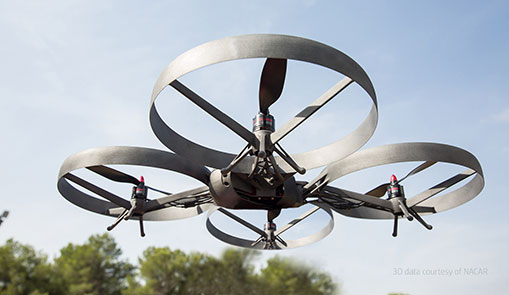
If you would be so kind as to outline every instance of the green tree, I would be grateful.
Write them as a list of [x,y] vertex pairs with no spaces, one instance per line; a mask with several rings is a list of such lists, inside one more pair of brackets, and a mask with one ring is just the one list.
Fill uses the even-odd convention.
[[139,259],[141,278],[145,281],[145,285],[135,284],[131,284],[130,289],[124,294],[134,294],[137,292],[141,294],[165,295],[174,294],[220,294],[220,277],[219,275],[222,271],[222,265],[220,261],[211,256],[199,253],[195,253],[187,254],[179,250],[172,250],[167,247],[158,248],[151,247],[143,252],[143,257]]
[[247,249],[235,249],[232,248],[224,250],[220,258],[220,266],[213,274],[215,275],[216,289],[220,290],[222,294],[237,294],[241,295],[260,294],[262,287],[259,276],[255,274],[254,270],[253,261],[259,256],[260,252]]
[[261,277],[262,281],[266,287],[266,294],[311,295],[317,295],[336,294],[339,288],[329,274],[320,271],[308,265],[296,262],[288,258],[283,258],[276,256],[267,261],[267,266],[261,270]]
[[188,264],[188,257],[184,252],[177,250],[173,251],[166,247],[160,248],[150,247],[143,252],[143,258],[139,258],[140,270],[140,274],[146,283],[143,289],[139,289],[143,287],[138,286],[138,291],[142,290],[147,294],[163,295],[168,294],[182,294],[183,285],[186,279],[186,268]]
[[44,255],[35,251],[31,246],[21,244],[10,239],[4,245],[0,247],[0,293],[4,295],[23,295],[28,294],[32,295],[41,294],[64,294],[63,290],[63,286],[59,284],[51,266],[47,261],[47,257]]
[[56,271],[66,288],[66,294],[73,295],[120,295],[123,289],[125,289],[127,284],[127,277],[133,274],[134,267],[126,261],[120,260],[122,252],[112,237],[106,233],[102,235],[94,235],[89,238],[87,242],[82,245],[75,245],[71,243],[60,250],[60,256],[55,259],[54,264]]
[[162,248],[151,247],[144,252],[143,257],[139,259],[141,279],[145,282],[145,286],[135,281],[125,294],[173,295],[188,294],[195,295],[220,294],[244,295],[259,294],[312,294],[321,295],[336,294],[337,286],[329,275],[306,265],[294,263],[288,258],[284,259],[277,257],[269,260],[267,266],[259,273],[254,272],[253,260],[259,256],[259,252],[242,249],[226,249],[219,259],[204,254],[196,253],[187,254],[179,250],[172,250],[166,247]]
[[337,290],[337,286],[329,275],[305,264],[297,263],[289,258],[281,258],[277,256],[267,261],[267,266],[256,273],[253,263],[261,252],[243,249],[226,249],[219,258],[196,252],[188,254],[179,250],[172,250],[167,247],[158,248],[150,247],[143,252],[143,256],[139,260],[139,268],[136,273],[133,266],[120,258],[121,251],[111,236],[105,234],[92,236],[82,245],[69,244],[60,250],[60,254],[51,265],[46,256],[36,251],[31,247],[9,240],[5,245],[0,247],[0,294],[5,295],[121,295],[188,295],[229,294],[233,295],[284,294],[297,295],[301,294],[320,295],[334,294]]
[[143,257],[139,260],[141,277],[146,283],[144,287],[139,284],[132,284],[126,294],[136,294],[167,295],[188,294],[192,295],[213,294],[237,294],[241,295],[260,294],[257,290],[259,286],[257,277],[254,273],[254,268],[250,262],[256,256],[257,252],[246,250],[237,250],[229,249],[224,251],[220,259],[200,253],[187,254],[179,250],[172,250],[166,247],[162,248],[149,247],[144,253]]

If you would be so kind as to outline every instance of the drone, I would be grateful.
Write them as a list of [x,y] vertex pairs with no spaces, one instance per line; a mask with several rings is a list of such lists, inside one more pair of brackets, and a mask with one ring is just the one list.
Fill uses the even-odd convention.
[[[456,207],[476,197],[484,188],[484,178],[480,163],[470,152],[460,148],[439,143],[417,142],[391,144],[360,150],[374,133],[378,120],[378,103],[374,88],[367,74],[354,60],[337,49],[316,41],[294,36],[267,34],[254,34],[230,37],[206,43],[189,50],[176,58],[161,73],[153,89],[149,117],[151,127],[158,140],[171,151],[139,147],[121,146],[92,148],[72,155],[63,162],[59,173],[57,186],[61,195],[73,204],[90,211],[117,218],[106,230],[112,230],[123,220],[139,220],[140,236],[145,236],[143,221],[173,220],[192,217],[207,212],[206,227],[213,236],[228,244],[248,248],[274,250],[299,247],[321,240],[331,232],[334,226],[333,211],[349,217],[393,220],[392,236],[398,236],[398,219],[415,220],[430,231],[432,227],[422,217]],[[189,73],[214,64],[243,59],[265,59],[259,86],[259,109],[254,115],[252,130],[247,129],[183,83],[179,79]],[[302,124],[352,83],[356,83],[369,96],[372,106],[367,116],[355,130],[337,141],[320,148],[296,154],[288,154],[281,140]],[[245,146],[236,154],[216,150],[191,141],[173,130],[160,115],[156,106],[157,97],[168,85],[245,141]],[[289,60],[311,63],[339,73],[342,79],[278,129],[269,108],[281,98]],[[368,168],[402,162],[420,162],[417,166],[400,179],[392,175],[389,182],[381,184],[367,192],[356,192],[332,186],[333,181],[346,175]],[[202,185],[196,188],[175,193],[166,192],[147,185],[143,177],[135,177],[110,166],[125,165],[149,167],[176,172],[198,180]],[[458,164],[465,170],[407,199],[401,182],[438,163]],[[286,241],[282,235],[317,211],[325,212],[328,224],[308,236]],[[131,184],[130,197],[121,197],[78,176],[73,171],[85,168],[108,181]],[[228,233],[212,222],[211,216],[218,211],[256,234],[257,239],[248,239]],[[296,208],[309,204],[311,209],[278,229],[275,220],[283,209]],[[235,210],[250,210],[267,211],[267,222],[261,228],[234,214]],[[324,167],[317,177],[309,181],[296,179],[311,169]],[[153,190],[163,195],[152,200],[147,193]],[[454,190],[444,191],[455,185]]]

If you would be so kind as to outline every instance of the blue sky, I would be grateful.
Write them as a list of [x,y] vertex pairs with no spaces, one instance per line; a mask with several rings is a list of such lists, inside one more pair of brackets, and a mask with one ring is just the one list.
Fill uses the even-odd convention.
[[[3,167],[1,174],[3,182],[2,208],[12,212],[0,229],[0,243],[11,237],[53,255],[68,242],[81,243],[94,233],[102,233],[113,220],[84,211],[63,199],[56,190],[56,178],[61,162],[71,154],[94,146],[131,145],[164,149],[152,133],[148,120],[150,94],[158,75],[169,62],[183,52],[207,41],[229,36],[254,33],[274,33],[301,36],[333,46],[355,59],[368,73],[377,91],[380,115],[378,128],[366,147],[398,142],[427,141],[452,144],[470,151],[480,160],[486,177],[486,187],[477,198],[461,207],[426,218],[435,228],[428,232],[415,223],[402,222],[399,238],[391,238],[391,222],[358,220],[335,215],[336,228],[328,238],[310,246],[277,253],[286,256],[299,257],[330,272],[342,282],[343,294],[386,294],[395,290],[412,294],[478,294],[479,290],[492,294],[501,294],[505,286],[509,233],[505,208],[509,204],[506,191],[506,167],[509,154],[509,101],[507,97],[509,72],[509,5],[503,1],[236,1],[54,1],[0,1],[0,97]],[[243,61],[214,66],[192,74],[187,79],[222,109],[247,127],[256,112],[256,92],[262,61]],[[146,224],[147,238],[139,238],[135,221],[122,224],[112,232],[128,258],[134,261],[148,245],[153,245],[218,254],[226,246],[206,233],[204,215],[187,220]],[[369,110],[369,98],[353,86],[344,100],[332,102],[284,142],[289,151],[317,147],[344,135],[358,124]],[[242,148],[237,138],[184,100],[165,92],[166,97],[159,107],[179,132],[201,143],[235,152]],[[282,97],[271,111],[280,125],[335,82],[334,76],[322,69],[294,62],[289,64],[287,84]],[[383,182],[394,172],[402,174],[408,166],[359,173],[335,184],[362,190]],[[145,177],[172,191],[191,188],[194,182],[174,174],[144,169]],[[476,267],[488,269],[486,275],[397,275],[394,270],[451,270]],[[424,181],[448,172],[448,167],[438,167],[431,175],[417,179],[407,185],[428,186]]]

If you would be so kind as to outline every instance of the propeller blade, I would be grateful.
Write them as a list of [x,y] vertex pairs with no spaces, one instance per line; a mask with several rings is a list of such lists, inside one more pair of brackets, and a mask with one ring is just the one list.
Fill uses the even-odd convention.
[[417,173],[437,163],[436,161],[427,161],[418,166],[411,171],[405,176],[398,181],[399,184],[401,182],[408,177]]
[[261,80],[260,78],[259,96],[260,112],[267,114],[269,108],[281,95],[283,89],[285,78],[287,66],[287,59],[268,58],[265,63],[262,71]]
[[141,182],[139,180],[132,176],[119,171],[109,167],[101,165],[96,165],[98,166],[94,166],[86,167],[86,168],[100,175],[113,181],[120,182],[130,183],[136,185],[137,185]]
[[382,197],[386,194],[387,190],[387,186],[391,184],[389,183],[384,183],[371,190],[364,194],[369,195],[376,197]]
[[118,196],[107,191],[88,182],[68,172],[64,177],[69,180],[92,192],[104,198],[117,205],[126,209],[129,209],[131,206],[130,202]]
[[[398,181],[397,182],[398,184],[410,176],[411,176],[420,172],[437,163],[436,161],[426,161],[418,166],[412,170],[406,175]],[[391,185],[389,184],[391,183],[384,183],[371,190],[364,194],[378,197],[382,197],[386,194],[387,190],[387,186]]]

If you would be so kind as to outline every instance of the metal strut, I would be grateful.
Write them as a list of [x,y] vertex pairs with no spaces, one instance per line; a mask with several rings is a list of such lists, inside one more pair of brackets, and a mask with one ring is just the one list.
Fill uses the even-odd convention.
[[[406,199],[404,193],[403,186],[402,186],[395,182],[391,181],[388,192],[389,192],[389,201],[393,202],[395,206],[394,215],[394,224],[392,236],[397,237],[398,219],[399,216],[403,216],[410,221],[413,221],[414,218],[427,229],[430,230],[432,229],[432,226],[426,223],[422,218],[413,208],[409,207],[406,203]],[[394,193],[395,190],[398,193]]]

